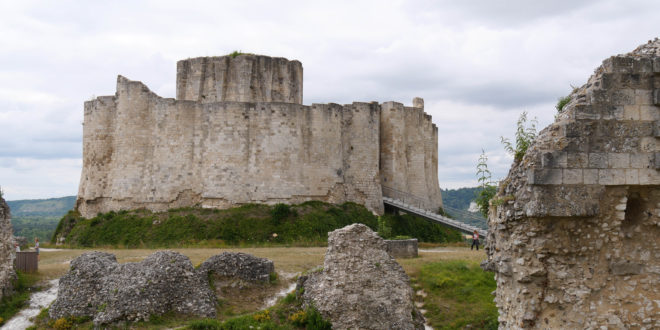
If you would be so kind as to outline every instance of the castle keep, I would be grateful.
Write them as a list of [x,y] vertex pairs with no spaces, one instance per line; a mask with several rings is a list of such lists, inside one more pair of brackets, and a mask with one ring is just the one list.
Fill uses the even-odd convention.
[[339,203],[350,201],[362,204],[375,213],[383,213],[382,196],[392,197],[429,210],[436,210],[443,205],[437,175],[438,130],[424,110],[423,100],[416,97],[411,108],[397,102],[303,105],[303,71],[301,62],[255,55],[190,58],[177,63],[176,99],[158,97],[140,82],[118,77],[116,95],[97,98],[85,103],[83,137],[83,167],[76,207],[84,217],[92,217],[101,212],[141,208],[159,211],[186,206],[225,208],[247,203],[298,203],[311,200]]

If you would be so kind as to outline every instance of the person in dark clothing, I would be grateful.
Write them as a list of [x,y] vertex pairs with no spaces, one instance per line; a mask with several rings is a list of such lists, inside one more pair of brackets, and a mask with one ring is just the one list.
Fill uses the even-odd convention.
[[479,235],[477,231],[475,230],[473,233],[473,241],[471,247],[471,251],[476,245],[476,249],[478,252],[479,248]]

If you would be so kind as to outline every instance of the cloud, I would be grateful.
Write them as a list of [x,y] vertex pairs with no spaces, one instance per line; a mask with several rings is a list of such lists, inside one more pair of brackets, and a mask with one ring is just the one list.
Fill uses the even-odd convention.
[[[301,60],[305,69],[304,103],[350,103],[354,101],[398,101],[408,105],[417,96],[425,98],[426,108],[440,129],[440,186],[476,185],[473,170],[482,148],[488,153],[498,177],[504,177],[511,161],[499,145],[499,137],[513,134],[518,115],[524,110],[539,118],[539,128],[552,122],[556,98],[570,93],[570,84],[581,85],[606,56],[627,52],[656,35],[660,2],[638,0],[624,1],[523,1],[430,0],[410,1],[341,0],[329,2],[301,1],[190,1],[185,4],[175,1],[142,1],[84,2],[63,0],[53,4],[28,0],[3,3],[0,18],[0,128],[0,157],[7,166],[0,173],[0,185],[12,181],[11,199],[33,196],[45,191],[35,183],[75,195],[79,175],[70,169],[76,165],[58,159],[81,159],[81,146],[83,102],[93,96],[114,94],[117,74],[142,81],[162,97],[175,96],[176,60],[191,57],[221,55],[237,50]],[[20,167],[19,163],[47,164],[50,159],[52,167]],[[49,172],[74,176],[63,181],[53,178]],[[26,173],[24,186],[13,177],[17,172]]]

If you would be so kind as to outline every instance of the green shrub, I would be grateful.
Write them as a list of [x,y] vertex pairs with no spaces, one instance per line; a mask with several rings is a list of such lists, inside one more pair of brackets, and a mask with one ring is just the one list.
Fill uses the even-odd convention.
[[558,113],[561,113],[566,105],[571,101],[571,97],[569,94],[568,96],[560,97],[558,99],[557,103],[555,107],[557,109]]

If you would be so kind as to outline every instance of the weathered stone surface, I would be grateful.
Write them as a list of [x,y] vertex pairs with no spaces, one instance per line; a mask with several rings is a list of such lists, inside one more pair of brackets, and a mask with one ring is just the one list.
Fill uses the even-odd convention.
[[[499,311],[500,328],[509,329],[532,328],[542,329],[660,328],[660,239],[660,173],[655,162],[660,145],[653,131],[656,124],[653,114],[660,110],[658,106],[650,105],[653,86],[652,82],[658,79],[657,71],[651,67],[660,57],[660,40],[656,39],[628,54],[608,58],[586,84],[572,93],[570,102],[554,123],[540,132],[538,137],[521,161],[513,165],[496,198],[507,198],[508,202],[490,209],[487,245],[488,259],[482,264],[484,269],[496,272],[497,289],[495,301]],[[562,153],[567,153],[566,168],[561,169],[561,180],[558,172],[563,162],[554,161]],[[624,105],[624,114],[620,116],[610,110]]]
[[118,264],[114,255],[101,252],[86,253],[72,261],[69,272],[60,279],[58,297],[49,310],[50,318],[59,318],[69,316],[91,316],[96,325],[122,321],[148,320],[151,315],[158,315],[171,311],[205,317],[214,317],[216,313],[214,293],[210,290],[206,277],[196,273],[189,259],[180,253],[169,251],[160,251],[154,253],[141,262]]
[[416,308],[413,301],[413,291],[409,283],[409,279],[399,264],[387,254],[385,241],[363,224],[354,224],[329,233],[328,246],[322,271],[314,273],[300,279],[298,285],[305,289],[302,297],[305,303],[314,305],[326,319],[331,321],[334,329],[423,329],[423,317]]
[[274,266],[273,262],[265,258],[259,258],[249,254],[244,253],[224,252],[220,254],[213,256],[200,265],[196,272],[205,275],[212,274],[224,277],[236,277],[246,281],[261,282],[268,282],[270,274],[274,272]]
[[393,102],[382,103],[322,104],[302,105],[302,68],[299,61],[246,55],[237,57],[199,58],[179,62],[177,82],[177,99],[164,99],[153,93],[143,83],[118,77],[116,96],[102,96],[85,103],[83,135],[83,165],[77,203],[81,215],[88,218],[102,212],[141,208],[159,211],[186,206],[225,208],[247,203],[300,203],[311,199],[333,203],[356,202],[376,213],[383,213],[382,195],[393,197],[434,212],[443,205],[437,175],[438,130],[423,108],[423,100],[416,99],[412,108]]
[[386,249],[389,254],[394,258],[414,258],[418,256],[418,239],[408,239],[406,240],[385,240],[386,244]]
[[13,237],[13,231],[10,219],[11,218],[9,206],[1,196],[0,198],[0,299],[5,296],[11,293],[13,288],[12,283],[16,277],[16,275],[13,267],[13,263],[15,256],[15,251]]

